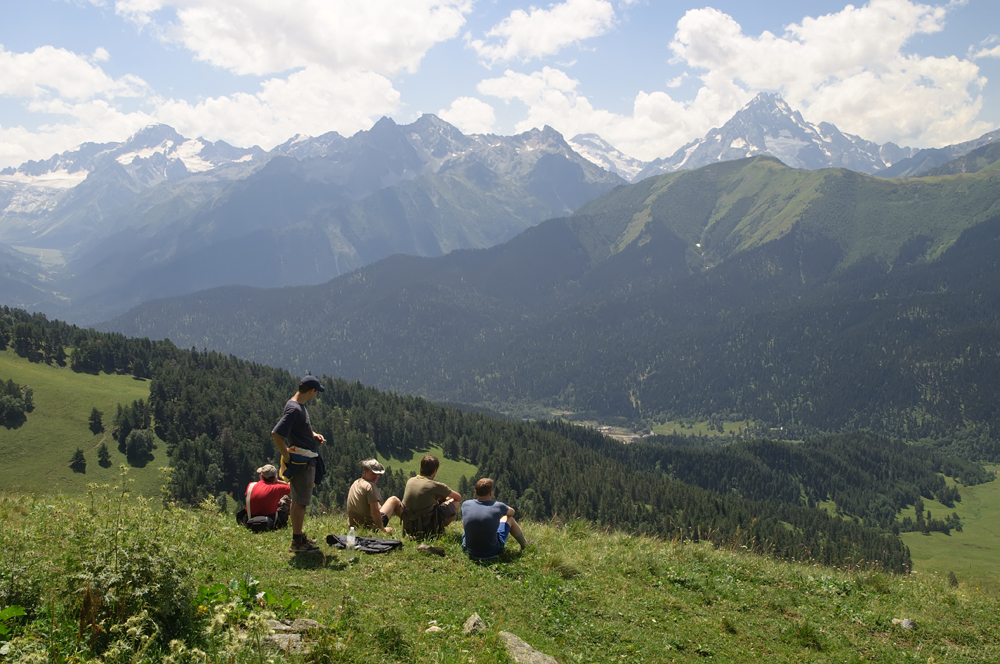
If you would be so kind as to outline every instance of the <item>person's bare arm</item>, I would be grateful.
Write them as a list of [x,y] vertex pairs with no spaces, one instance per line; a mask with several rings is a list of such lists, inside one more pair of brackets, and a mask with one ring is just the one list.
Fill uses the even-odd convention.
[[462,501],[462,497],[461,494],[457,493],[456,491],[452,490],[450,494],[447,497],[447,499],[450,499],[460,503]]
[[381,504],[377,501],[369,503],[372,520],[375,525],[375,528],[385,533],[391,532],[391,528],[387,528],[383,527],[382,522]]
[[272,431],[272,439],[281,456],[282,459],[287,465],[290,459],[288,451],[283,437]]
[[508,506],[507,513],[506,517],[513,517],[515,513],[515,511],[513,507]]

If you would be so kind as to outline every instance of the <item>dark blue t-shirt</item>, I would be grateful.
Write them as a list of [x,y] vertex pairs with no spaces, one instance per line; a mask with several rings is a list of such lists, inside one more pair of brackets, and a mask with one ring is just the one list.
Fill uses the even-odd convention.
[[286,448],[293,446],[318,452],[318,444],[314,438],[308,413],[304,405],[292,398],[286,404],[283,415],[272,431],[285,439]]
[[468,500],[463,502],[462,507],[463,528],[465,532],[465,544],[468,554],[475,558],[490,558],[499,555],[502,550],[499,542],[497,533],[501,519],[507,515],[509,508],[506,504],[493,500],[488,501]]

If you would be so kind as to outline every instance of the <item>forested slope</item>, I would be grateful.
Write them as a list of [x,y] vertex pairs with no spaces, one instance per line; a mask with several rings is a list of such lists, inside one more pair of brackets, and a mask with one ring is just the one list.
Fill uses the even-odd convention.
[[[1000,422],[994,401],[1000,344],[997,257],[1000,253],[1000,172],[987,167],[974,174],[886,181],[841,170],[796,171],[764,157],[655,178],[607,193],[568,218],[550,220],[489,251],[460,251],[434,260],[397,256],[318,287],[279,290],[219,289],[188,298],[148,303],[109,325],[130,334],[166,337],[298,371],[321,369],[386,389],[511,412],[531,405],[650,423],[690,416],[749,420],[802,433],[865,429],[913,439],[950,437],[957,431],[995,440]],[[999,448],[989,442],[981,458],[998,458]]]
[[[325,376],[326,392],[309,407],[314,427],[331,442],[322,449],[329,473],[317,491],[322,504],[341,506],[361,460],[378,452],[419,449],[435,444],[479,468],[479,475],[497,479],[498,493],[531,518],[581,517],[629,531],[747,545],[781,557],[840,564],[878,560],[890,570],[903,570],[909,563],[908,551],[892,533],[891,515],[922,497],[961,499],[946,492],[937,471],[959,476],[971,484],[987,478],[977,466],[949,461],[934,453],[867,438],[836,437],[802,446],[762,442],[704,452],[681,447],[669,438],[629,447],[589,430],[566,424],[500,420]],[[288,372],[212,352],[179,349],[171,344],[85,330],[6,308],[0,316],[0,338],[37,362],[52,361],[54,346],[72,344],[69,360],[78,371],[142,372],[151,376],[148,423],[167,444],[173,470],[169,488],[176,499],[193,503],[225,491],[239,496],[257,466],[276,455],[268,433],[297,382]],[[406,478],[398,471],[383,478],[385,495],[400,493]],[[832,499],[846,515],[860,518],[838,518],[810,505]],[[113,427],[133,426],[131,422],[115,421]]]

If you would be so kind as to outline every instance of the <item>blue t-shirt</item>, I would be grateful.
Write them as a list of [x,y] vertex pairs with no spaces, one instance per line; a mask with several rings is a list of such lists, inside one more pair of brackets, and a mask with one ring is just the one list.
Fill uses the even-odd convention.
[[293,446],[313,451],[318,453],[318,445],[314,437],[308,413],[304,405],[292,398],[286,404],[283,415],[272,431],[285,439],[286,448]]
[[486,501],[468,500],[462,503],[462,514],[465,546],[468,554],[475,558],[491,558],[500,554],[503,547],[498,537],[498,529],[502,518],[507,515],[509,508],[506,504],[493,500]]

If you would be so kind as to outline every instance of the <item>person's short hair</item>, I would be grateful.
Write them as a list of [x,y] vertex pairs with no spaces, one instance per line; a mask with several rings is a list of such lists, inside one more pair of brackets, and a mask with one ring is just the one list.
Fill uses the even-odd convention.
[[490,478],[480,478],[475,485],[475,492],[478,497],[487,496],[494,490],[494,480]]
[[439,467],[440,463],[439,459],[432,455],[426,455],[421,459],[420,466],[420,476],[429,477],[435,473]]

